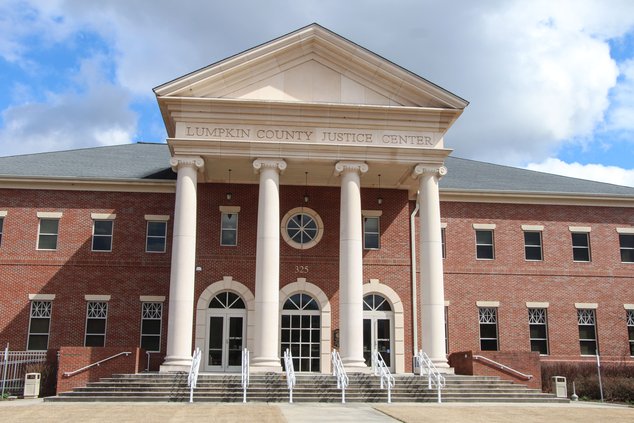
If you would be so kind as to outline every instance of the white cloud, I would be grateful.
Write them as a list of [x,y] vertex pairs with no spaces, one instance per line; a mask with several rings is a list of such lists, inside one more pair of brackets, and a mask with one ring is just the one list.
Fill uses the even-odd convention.
[[614,184],[634,187],[634,169],[625,169],[614,166],[607,166],[600,164],[592,164],[568,163],[555,158],[549,158],[539,163],[531,163],[526,166],[527,169],[578,178],[592,180]]

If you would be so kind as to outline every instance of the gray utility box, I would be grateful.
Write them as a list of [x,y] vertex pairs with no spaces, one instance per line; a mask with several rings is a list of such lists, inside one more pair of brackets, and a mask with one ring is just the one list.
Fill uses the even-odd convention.
[[567,398],[567,391],[566,378],[561,376],[554,376],[551,378],[553,391],[554,392],[557,398]]
[[41,373],[28,373],[25,375],[24,392],[24,398],[38,398],[40,390],[40,385]]

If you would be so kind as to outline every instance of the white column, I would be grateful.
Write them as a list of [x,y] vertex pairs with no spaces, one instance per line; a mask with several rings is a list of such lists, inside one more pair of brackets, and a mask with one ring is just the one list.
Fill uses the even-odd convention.
[[340,213],[340,250],[339,283],[340,309],[339,321],[340,335],[340,354],[345,368],[366,368],[363,353],[363,268],[362,255],[363,251],[362,238],[362,218],[360,188],[360,175],[368,170],[367,164],[360,162],[338,162],[335,167],[336,173],[341,176]]
[[177,173],[176,193],[172,247],[169,304],[169,313],[167,337],[167,348],[165,360],[159,371],[187,371],[191,365],[195,275],[196,241],[197,189],[197,173],[204,165],[203,159],[199,157],[181,157],[177,156],[170,159],[170,164]]
[[413,177],[419,177],[419,192],[420,216],[419,220],[420,236],[420,292],[421,314],[422,348],[440,370],[448,367],[445,348],[444,300],[444,291],[440,207],[438,184],[438,179],[447,173],[447,169],[443,166],[437,166],[418,164],[414,170]]
[[258,207],[255,296],[255,329],[253,357],[250,362],[253,371],[281,371],[281,366],[279,352],[279,285],[280,263],[280,221],[279,198],[279,173],[287,167],[286,162],[278,159],[258,159],[253,162],[254,169],[260,173]]

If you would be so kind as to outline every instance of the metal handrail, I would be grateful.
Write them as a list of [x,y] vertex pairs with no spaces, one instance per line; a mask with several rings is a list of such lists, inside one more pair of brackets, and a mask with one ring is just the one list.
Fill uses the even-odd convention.
[[189,402],[193,404],[193,393],[195,388],[196,388],[199,371],[199,369],[201,358],[201,352],[200,348],[196,348],[194,352],[192,357],[192,361],[188,377],[188,385],[190,388],[190,398]]
[[349,380],[338,351],[333,349],[331,354],[333,371],[333,376],[335,376],[337,381],[337,388],[342,390],[342,404],[345,404],[345,390],[349,384]]
[[481,360],[493,365],[497,366],[501,369],[511,373],[513,373],[526,380],[530,380],[534,377],[533,375],[525,374],[519,371],[505,365],[483,356],[479,355],[473,355],[473,360]]
[[387,402],[391,404],[391,388],[393,388],[395,384],[395,378],[391,373],[384,360],[379,352],[375,350],[373,353],[373,367],[375,376],[380,376],[380,385],[381,389],[387,388],[388,394],[388,398]]
[[285,373],[286,371],[287,384],[289,391],[289,403],[293,403],[293,389],[296,383],[296,380],[292,356],[289,349],[287,348],[284,353]]
[[243,403],[247,402],[246,397],[247,399],[247,389],[249,385],[250,375],[250,354],[247,348],[244,348],[242,352],[242,377],[241,379],[243,391]]
[[119,353],[114,355],[106,358],[94,363],[88,365],[74,371],[68,372],[64,372],[64,377],[69,377],[79,373],[95,366],[99,366],[101,364],[105,362],[123,355],[127,356],[131,354],[131,352],[121,352]]
[[425,369],[427,375],[428,381],[428,389],[432,390],[432,385],[435,385],[437,389],[437,402],[442,404],[441,389],[445,386],[446,382],[445,377],[441,375],[433,362],[426,353],[421,350],[415,355],[416,364],[419,369],[419,375],[422,376],[423,374],[423,369]]

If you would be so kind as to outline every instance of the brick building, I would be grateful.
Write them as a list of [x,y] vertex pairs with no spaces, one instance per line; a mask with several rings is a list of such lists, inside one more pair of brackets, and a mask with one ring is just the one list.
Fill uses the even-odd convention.
[[190,364],[192,347],[201,347],[204,371],[237,371],[243,346],[252,351],[252,370],[279,370],[282,351],[289,347],[300,371],[329,372],[331,348],[338,348],[347,368],[363,370],[372,350],[378,350],[395,373],[412,371],[412,354],[422,347],[440,368],[447,368],[447,353],[461,351],[540,352],[542,360],[591,360],[598,349],[604,360],[630,362],[634,353],[634,189],[454,158],[442,138],[468,102],[317,25],[312,25],[155,88],[168,133],[167,144],[136,144],[0,158],[0,344],[30,350],[79,346],[122,348],[142,347],[152,353],[152,367],[165,371],[185,369]]

